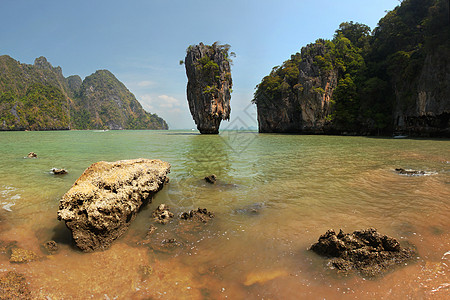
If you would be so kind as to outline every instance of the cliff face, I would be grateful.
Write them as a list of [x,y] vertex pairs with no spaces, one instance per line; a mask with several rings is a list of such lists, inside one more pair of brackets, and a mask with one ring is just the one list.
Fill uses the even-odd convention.
[[450,58],[447,52],[437,49],[426,56],[423,66],[419,74],[408,91],[404,86],[396,86],[397,101],[394,113],[395,130],[418,136],[422,135],[427,136],[431,135],[446,136],[450,136]]
[[78,129],[167,129],[168,127],[165,121],[156,115],[145,112],[132,93],[108,71],[99,71],[92,75],[87,77],[84,82],[76,75],[65,78],[60,67],[53,67],[43,56],[36,59],[34,65],[23,64],[5,55],[0,57],[0,130],[60,130],[73,128]]
[[75,119],[74,120],[76,127],[87,129],[137,129],[141,128],[167,129],[168,127],[164,120],[148,113],[144,111],[142,107],[131,92],[110,72],[106,70],[100,70],[85,78],[81,85],[74,102]]
[[257,87],[253,101],[257,105],[259,128],[260,132],[283,132],[374,135],[400,133],[415,136],[439,136],[450,137],[450,55],[450,27],[449,2],[445,0],[403,0],[401,4],[380,20],[377,27],[372,32],[367,25],[350,22],[342,23],[332,40],[317,40],[315,44],[309,45],[293,55],[279,67],[275,67],[269,75],[265,77]]
[[218,134],[221,120],[229,120],[231,109],[230,105],[232,81],[228,53],[229,45],[217,45],[216,43],[211,46],[200,43],[199,45],[191,46],[187,49],[187,53],[185,60],[186,73],[188,78],[187,91],[187,97],[191,113],[199,131],[208,134]]
[[[327,123],[327,118],[331,113],[331,99],[337,84],[337,70],[333,69],[325,70],[318,64],[317,57],[324,57],[329,53],[329,49],[322,43],[315,43],[303,48],[299,56],[293,56],[291,63],[286,65],[285,68],[275,68],[272,72],[272,78],[266,77],[258,87],[258,91],[255,95],[255,102],[257,106],[259,130],[261,132],[278,132],[283,133],[292,132],[315,133],[322,133]],[[272,82],[273,78],[275,78],[275,82]]]

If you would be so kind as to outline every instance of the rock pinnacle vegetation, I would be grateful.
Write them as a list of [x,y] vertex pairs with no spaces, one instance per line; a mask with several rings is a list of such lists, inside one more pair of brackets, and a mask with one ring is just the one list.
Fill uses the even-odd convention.
[[230,57],[233,53],[228,53],[230,45],[218,45],[217,42],[210,46],[202,43],[188,47],[186,56],[184,62],[188,79],[187,90],[187,97],[191,113],[199,131],[203,134],[218,134],[221,120],[229,120],[231,109],[230,104],[232,84],[230,62]]

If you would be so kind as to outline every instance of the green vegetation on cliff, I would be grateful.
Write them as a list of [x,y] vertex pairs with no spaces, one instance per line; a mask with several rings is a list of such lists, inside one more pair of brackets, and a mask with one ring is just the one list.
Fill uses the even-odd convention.
[[[449,130],[448,117],[450,113],[449,95],[445,92],[449,89],[448,75],[450,46],[449,13],[448,0],[404,0],[401,4],[380,20],[378,26],[371,32],[369,26],[351,22],[342,23],[331,41],[320,39],[292,56],[280,66],[275,67],[270,74],[263,79],[256,89],[253,101],[260,108],[279,102],[289,102],[299,104],[300,94],[304,93],[301,74],[306,73],[304,61],[310,59],[320,70],[320,80],[310,89],[325,96],[323,81],[326,74],[337,72],[337,83],[330,100],[331,110],[325,117],[327,132],[353,132],[361,134],[389,132],[396,130],[421,130],[418,126],[437,127],[432,130]],[[438,104],[434,104],[436,98],[442,98]],[[432,71],[437,64],[441,70]],[[434,87],[431,79],[426,79],[435,76]],[[430,104],[420,106],[420,101]],[[284,122],[295,122],[292,119]],[[258,119],[264,119],[263,114]]]
[[168,129],[166,122],[155,114],[151,114],[145,111],[133,95],[113,74],[106,70],[98,71],[82,81],[79,76],[72,76],[64,78],[60,67],[53,68],[43,56],[36,59],[34,65],[23,64],[3,54],[0,58],[0,130],[49,130],[74,129]]

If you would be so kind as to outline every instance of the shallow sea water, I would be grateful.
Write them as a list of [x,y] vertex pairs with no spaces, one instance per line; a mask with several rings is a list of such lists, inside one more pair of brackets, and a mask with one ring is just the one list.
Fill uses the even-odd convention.
[[[371,299],[445,299],[450,297],[450,140],[445,140],[260,134],[253,132],[223,132],[219,135],[200,135],[185,131],[60,131],[56,132],[0,132],[0,241],[16,241],[20,247],[34,251],[41,256],[40,260],[23,264],[11,264],[6,254],[0,254],[0,275],[14,269],[26,276],[33,298],[38,299]],[[139,157],[165,160],[172,164],[170,181],[138,215],[127,232],[106,251],[83,254],[73,246],[70,233],[56,217],[60,198],[89,165],[98,161],[112,161]],[[381,233],[395,237],[405,245],[414,245],[419,257],[379,278],[369,279],[354,275],[344,276],[326,268],[326,261],[306,249],[330,228],[349,232],[374,226]],[[217,215],[212,221],[182,233],[177,219],[166,225],[157,224],[156,236],[161,239],[175,237],[184,244],[166,253],[159,252],[140,244],[153,221],[150,214],[161,203],[168,204],[175,214],[203,206]],[[413,177],[398,175],[393,170],[399,167],[436,172],[435,175]],[[56,240],[61,248],[56,255],[45,255],[40,246],[47,240]],[[68,169],[69,174],[62,176],[50,175],[52,167]],[[217,184],[209,185],[201,179],[213,173],[219,178]],[[24,159],[30,150],[39,154],[37,159]]]

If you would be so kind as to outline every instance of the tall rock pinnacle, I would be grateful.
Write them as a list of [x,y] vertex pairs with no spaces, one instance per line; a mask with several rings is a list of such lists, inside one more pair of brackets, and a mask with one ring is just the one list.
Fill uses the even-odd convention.
[[228,51],[230,47],[229,45],[218,45],[217,42],[210,46],[202,43],[198,45],[188,47],[185,62],[186,73],[188,78],[187,91],[187,97],[191,113],[199,131],[203,134],[218,134],[220,124],[222,120],[229,120],[231,109],[230,105],[232,81],[231,77],[230,60]]

